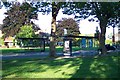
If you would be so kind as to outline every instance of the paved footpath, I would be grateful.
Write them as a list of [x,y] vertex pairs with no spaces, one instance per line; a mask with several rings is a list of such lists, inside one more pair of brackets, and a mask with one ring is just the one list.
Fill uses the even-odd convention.
[[[49,56],[49,53],[47,52],[32,52],[30,53],[22,53],[7,55],[0,55],[0,59],[4,60],[13,59],[17,59],[30,58],[44,58]],[[93,56],[97,54],[97,51],[91,50],[92,51],[79,50],[81,51],[72,52],[72,56],[70,57],[84,56]],[[69,53],[57,53],[57,56],[64,57],[64,56],[68,56],[71,54]]]
[[[20,53],[16,54],[2,55],[0,53],[0,60],[6,60],[13,59],[17,59],[30,58],[44,58],[49,56],[49,52],[32,52],[30,53]],[[70,56],[70,53],[57,53],[57,56],[62,57],[72,57],[70,58],[75,57],[83,56],[84,57],[89,56],[93,56],[98,55],[98,52],[94,50],[84,51],[86,50],[78,50],[80,51],[72,52],[72,56]],[[120,50],[117,50],[113,51],[108,51],[108,53],[111,52],[120,52]]]

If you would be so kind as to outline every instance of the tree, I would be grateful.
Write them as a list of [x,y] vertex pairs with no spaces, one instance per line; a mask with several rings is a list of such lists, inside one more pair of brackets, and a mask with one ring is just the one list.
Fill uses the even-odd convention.
[[[56,35],[56,18],[60,9],[64,9],[63,13],[66,14],[71,15],[69,14],[74,14],[75,12],[73,11],[77,11],[75,9],[76,7],[80,8],[83,7],[84,3],[78,5],[76,2],[52,2],[52,21],[51,26],[52,24],[51,29],[51,33],[50,46],[50,56],[54,57],[56,55],[55,48],[55,44],[56,40],[54,36]],[[76,4],[76,5],[75,6],[75,4]]]
[[[106,28],[108,25],[112,25],[112,27],[114,23],[115,24],[119,21],[120,17],[120,11],[119,13],[120,7],[119,9],[120,3],[118,2],[105,2],[107,3],[103,2],[87,2],[87,4],[82,2],[59,2],[55,1],[51,3],[47,2],[37,2],[35,5],[38,11],[45,13],[47,12],[47,13],[51,12],[52,9],[52,14],[51,31],[50,46],[50,56],[55,56],[55,37],[54,37],[56,34],[56,17],[60,9],[62,8],[64,9],[63,13],[65,14],[72,15],[70,14],[75,14],[75,16],[78,12],[80,15],[81,16],[76,16],[76,18],[86,18],[90,16],[91,15],[95,15],[95,17],[97,17],[99,21],[101,31],[100,38],[100,48],[102,49],[102,53],[106,53],[105,42],[105,38]],[[93,21],[94,21],[94,19],[90,19]],[[41,9],[38,9],[39,8]]]
[[[56,1],[50,3],[48,2],[39,2],[31,3],[32,6],[33,4],[36,8],[37,12],[40,11],[38,12],[43,12],[43,14],[48,13],[52,11],[52,15],[51,30],[50,45],[50,55],[51,57],[55,57],[56,55],[55,48],[56,38],[55,40],[56,30],[56,18],[60,9],[63,8],[64,8],[64,12],[67,12],[65,13],[69,15],[70,13],[71,15],[73,11],[74,13],[74,8],[76,7],[80,8],[83,7],[84,3],[80,4],[79,4],[72,2],[56,2],[58,1],[54,2]],[[7,30],[11,30],[9,27],[9,26],[6,27],[10,29]],[[5,4],[8,6],[9,6],[9,4]],[[75,11],[78,10],[77,8]],[[10,32],[5,32],[8,33]]]
[[[88,2],[82,10],[80,10],[81,12],[80,11],[80,16],[76,16],[76,18],[86,18],[90,16],[90,15],[94,15],[94,18],[92,18],[88,21],[94,21],[98,22],[99,21],[101,33],[100,34],[100,38],[99,42],[100,44],[100,48],[102,52],[102,53],[106,53],[105,40],[106,28],[107,26],[111,26],[113,27],[119,23],[120,17],[120,10],[119,12],[120,8],[120,3],[118,2]],[[98,20],[95,20],[96,17]],[[78,13],[78,12],[79,11],[75,12]],[[80,4],[79,2],[78,4]]]
[[[99,39],[100,45],[100,47],[102,51],[102,53],[106,53],[105,40],[106,28],[109,24],[110,25],[114,27],[114,24],[115,26],[118,22],[119,24],[120,18],[120,10],[119,12],[120,8],[120,3],[118,2],[91,2],[85,3],[79,2],[75,3],[77,2],[71,2],[70,4],[66,2],[66,3],[61,6],[61,8],[65,8],[64,9],[63,13],[66,14],[70,15],[71,14],[75,14],[79,13],[81,15],[77,17],[76,15],[76,18],[84,18],[84,19],[90,16],[91,15],[96,15],[94,16],[98,18],[97,22],[98,20],[99,22],[101,31],[100,36],[100,41]],[[53,3],[57,5],[53,5],[56,6],[54,10],[52,7],[53,12],[52,13],[56,11],[57,11],[56,14],[60,8],[59,6],[58,8],[58,4],[55,3]],[[93,17],[91,20],[91,21],[95,21]],[[55,13],[54,15],[52,15],[54,19],[54,16],[56,16]],[[57,27],[52,28],[55,30],[56,28]]]
[[67,30],[68,33],[66,34],[71,35],[79,35],[80,31],[79,33],[79,25],[78,24],[74,19],[70,18],[66,19],[68,18],[62,18],[62,20],[58,21],[57,28],[57,32],[56,32],[58,36],[64,36],[64,29],[68,29]]
[[[66,4],[65,2],[54,2],[50,3],[46,2],[40,2],[42,3],[39,2],[35,5],[39,8],[42,8],[38,11],[45,13],[47,12],[48,13],[52,11],[52,17],[51,28],[51,32],[50,43],[50,47],[49,45],[50,49],[50,57],[55,57],[56,55],[55,47],[56,43],[56,37],[55,39],[56,31],[56,18],[60,9],[64,7],[63,6],[67,5]],[[45,7],[48,6],[47,8]],[[50,6],[51,4],[51,8]]]
[[92,12],[91,13],[95,15],[96,15],[97,19],[98,18],[100,26],[101,31],[100,38],[100,42],[99,40],[100,44],[100,48],[102,49],[102,53],[106,53],[105,40],[106,28],[109,24],[110,25],[114,27],[114,25],[118,25],[117,24],[119,20],[118,20],[120,17],[120,11],[119,13],[120,6],[119,8],[120,4],[119,2],[106,2],[108,3],[103,2],[99,3],[95,2],[96,3],[91,3],[91,8]]
[[33,31],[32,25],[25,25],[21,27],[19,32],[18,33],[17,35],[16,33],[16,38],[31,38],[38,37],[38,35],[36,35],[34,29]]
[[[40,36],[38,35],[36,35],[34,29],[33,31],[32,25],[25,25],[21,27],[20,30],[16,35],[17,42],[20,46],[20,40],[17,38],[36,38]],[[25,40],[21,42],[25,45],[27,45],[31,42],[27,40]],[[33,42],[33,41],[32,40],[32,42]]]
[[52,2],[52,21],[51,26],[52,24],[51,29],[51,33],[50,46],[50,56],[54,57],[56,55],[55,50],[55,44],[56,40],[54,36],[56,35],[56,18],[60,9],[64,9],[64,12],[62,13],[66,14],[71,15],[69,14],[74,14],[74,9],[75,7],[79,7],[79,8],[83,7],[84,3],[80,4],[79,6],[74,4],[76,4],[76,2]]
[[[57,29],[56,35],[58,36],[58,39],[59,37],[60,36],[64,36],[64,29],[67,29],[67,35],[79,35],[80,31],[79,30],[79,25],[78,24],[74,19],[70,18],[66,19],[68,18],[62,18],[62,20],[59,20],[57,26],[56,30]],[[60,40],[62,38],[60,37],[60,39],[59,39],[56,40]]]
[[35,27],[35,26],[31,21],[31,19],[37,19],[37,15],[36,8],[32,6],[28,3],[26,2],[22,4],[21,4],[18,2],[15,3],[13,3],[5,14],[7,15],[3,21],[3,23],[2,28],[3,26],[2,31],[5,35],[3,36],[6,37],[8,36],[12,36],[16,35],[19,31],[21,26],[22,27],[23,25],[32,24],[34,28],[35,29],[39,29]]

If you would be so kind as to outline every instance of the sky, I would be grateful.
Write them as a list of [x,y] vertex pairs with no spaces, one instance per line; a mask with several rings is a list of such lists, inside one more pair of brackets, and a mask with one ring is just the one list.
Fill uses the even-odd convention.
[[[33,20],[34,23],[38,25],[39,25],[39,26],[42,30],[43,31],[49,33],[51,32],[51,22],[52,18],[51,13],[48,15],[42,15],[40,12],[38,15],[38,20]],[[96,29],[96,26],[98,26],[99,31],[100,29],[99,24],[95,22],[89,22],[88,19],[83,19],[85,20],[81,20],[79,23],[79,29],[81,34],[94,34]],[[73,18],[74,20],[74,15],[64,15],[62,12],[62,10],[60,10],[57,17],[57,20],[61,20],[63,18]],[[1,10],[0,8],[0,24],[4,23],[2,22],[5,17],[4,12],[6,11],[4,7],[3,6]],[[106,34],[106,38],[111,32],[112,34],[113,28],[112,27],[108,28],[107,29]],[[115,27],[115,33],[119,32],[118,31],[117,27],[116,29]],[[21,4],[23,0],[20,0]]]
[[[100,28],[98,23],[94,22],[89,22],[88,19],[83,19],[85,20],[81,20],[79,23],[79,29],[82,35],[83,34],[94,34],[96,29],[96,27],[97,25],[100,32]],[[51,28],[51,21],[52,17],[50,13],[50,15],[45,15],[39,14],[38,17],[39,20],[34,22],[37,23],[43,31],[47,31],[49,34],[51,31],[50,32]],[[66,15],[62,13],[62,10],[60,10],[56,19],[57,20],[61,20],[63,18],[73,18],[74,20],[74,15]],[[111,32],[112,34],[113,28],[112,27],[108,28],[107,29],[106,33],[107,37]],[[118,30],[116,27],[115,30],[116,34],[118,31]]]

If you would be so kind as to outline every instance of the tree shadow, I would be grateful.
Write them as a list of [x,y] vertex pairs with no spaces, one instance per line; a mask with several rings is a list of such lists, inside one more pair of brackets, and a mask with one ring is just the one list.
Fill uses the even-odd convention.
[[82,61],[81,66],[80,64],[78,70],[76,70],[76,71],[72,76],[70,79],[71,80],[74,78],[83,78],[90,77],[95,74],[91,73],[89,69],[90,65],[91,64],[93,59],[91,57],[91,61],[90,59],[82,58]]
[[[110,77],[115,78],[119,76],[117,69],[118,70],[119,68],[117,67],[120,67],[118,61],[119,60],[118,58],[114,56],[109,57],[105,56],[107,57],[87,57],[81,58],[83,57],[78,58],[74,58],[60,59],[55,58],[51,59],[52,58],[36,59],[25,59],[9,60],[5,60],[1,63],[3,64],[2,66],[3,74],[2,76],[3,78],[8,77],[12,75],[16,75],[12,77],[21,77],[25,78],[28,77],[32,77],[24,74],[28,74],[35,73],[35,74],[48,72],[49,70],[51,71],[53,75],[52,76],[53,78],[57,75],[56,74],[61,76],[58,76],[58,78],[70,78],[70,80],[72,80],[74,78],[108,78],[106,77],[112,78]],[[51,75],[51,74],[47,74],[50,75]]]
[[6,60],[2,62],[3,66],[2,64],[3,75],[2,76],[3,78],[13,74],[17,75],[13,77],[20,77],[21,75],[20,74],[30,73],[34,72],[35,73],[45,72],[49,69],[57,70],[56,71],[56,73],[60,71],[59,68],[69,63],[69,61],[72,61],[69,59],[59,59],[61,60],[55,59],[57,60],[53,59],[37,59],[29,60],[31,59],[26,60],[22,59],[24,60],[19,59],[17,60]]
[[119,74],[120,72],[118,70],[120,67],[118,61],[118,57],[110,56],[106,56],[104,57],[100,57],[88,59],[84,58],[82,59],[82,63],[79,67],[77,71],[76,69],[76,72],[71,76],[70,80],[72,80],[74,78],[90,78],[88,79],[97,78],[119,78]]

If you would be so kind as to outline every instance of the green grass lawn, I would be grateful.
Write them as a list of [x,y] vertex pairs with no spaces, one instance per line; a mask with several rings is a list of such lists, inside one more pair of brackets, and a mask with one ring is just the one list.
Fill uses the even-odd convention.
[[[18,53],[22,53],[35,52],[40,52],[42,50],[39,48],[30,49],[20,48],[2,48],[4,49],[0,49],[0,50],[4,56],[4,54],[11,54]],[[84,48],[74,47],[73,46],[72,51],[85,50],[94,50],[98,48]],[[56,47],[56,52],[63,52],[63,47]],[[46,47],[45,50],[45,52],[49,52],[49,47]]]
[[[40,52],[42,50],[39,48],[31,49],[29,49],[25,48],[27,49],[23,48],[2,48],[4,49],[0,49],[3,55],[6,54],[17,53],[21,53],[34,52]],[[47,46],[46,49],[47,52],[49,50]]]
[[62,58],[53,58],[35,59],[24,59],[10,60],[6,60],[2,61],[2,67],[3,75],[2,73],[3,78],[118,78],[120,73],[118,70],[119,70],[120,66],[118,62],[119,59],[120,61],[120,56],[105,56],[103,57],[86,57],[80,58],[82,57],[76,58],[66,58],[68,59]]

